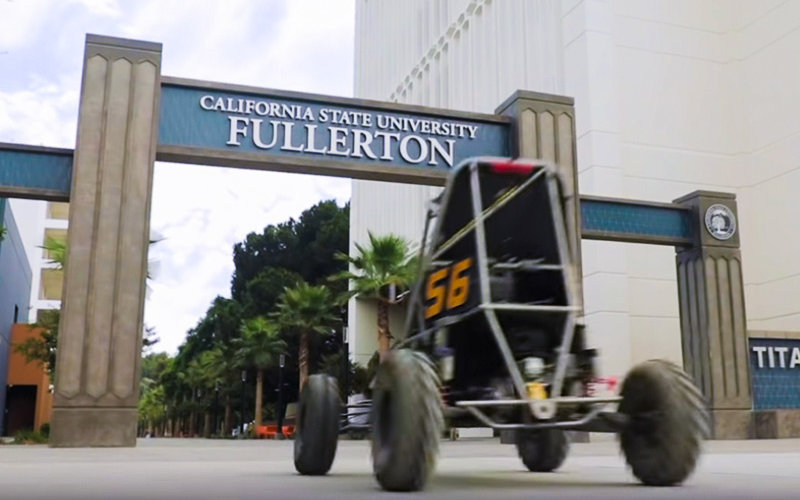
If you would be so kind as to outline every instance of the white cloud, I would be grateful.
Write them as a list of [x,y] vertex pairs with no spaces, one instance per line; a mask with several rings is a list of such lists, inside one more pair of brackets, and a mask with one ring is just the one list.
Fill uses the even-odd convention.
[[[354,38],[354,12],[349,2],[318,0],[301,0],[287,3],[286,17],[278,27],[278,40],[274,47],[273,60],[269,62],[274,68],[295,67],[290,88],[300,91],[333,93],[339,95],[352,95],[352,77],[353,73],[352,60],[349,67],[342,67],[340,54],[343,47],[349,48],[351,55]],[[315,57],[297,57],[304,54],[314,54]],[[326,86],[325,90],[320,90],[320,86]]]
[[65,3],[74,3],[82,6],[87,10],[89,14],[106,17],[117,18],[123,14],[118,1],[114,0],[74,0]]
[[4,142],[11,142],[72,148],[75,142],[76,132],[76,123],[71,119],[78,107],[79,93],[78,88],[67,88],[44,82],[37,82],[30,89],[11,92],[0,92],[0,136]]
[[38,37],[46,21],[46,16],[41,14],[49,8],[46,1],[17,2],[5,1],[0,3],[0,52],[8,51],[24,45],[33,38]]
[[216,295],[229,296],[230,279],[233,272],[232,253],[234,243],[242,241],[249,232],[261,232],[266,225],[278,223],[297,216],[305,209],[322,199],[336,199],[341,206],[349,200],[350,186],[349,180],[266,172],[163,163],[157,163],[155,172],[151,227],[163,239],[151,247],[150,259],[158,263],[159,270],[151,284],[151,292],[146,305],[146,321],[156,327],[162,339],[161,349],[173,350],[187,330],[195,325]]
[[[73,0],[69,2],[0,2],[0,142],[16,142],[73,148],[85,32],[163,42],[162,71],[165,75],[342,96],[352,94],[354,1],[306,0],[255,2],[248,0],[209,1],[149,0]],[[349,180],[159,163],[155,172],[151,228],[165,239],[151,248],[150,256],[158,268],[146,305],[146,322],[156,328],[162,343],[156,348],[174,352],[187,330],[195,325],[216,295],[229,296],[233,244],[268,224],[299,216],[301,211],[322,199],[336,198],[341,205],[351,197]]]

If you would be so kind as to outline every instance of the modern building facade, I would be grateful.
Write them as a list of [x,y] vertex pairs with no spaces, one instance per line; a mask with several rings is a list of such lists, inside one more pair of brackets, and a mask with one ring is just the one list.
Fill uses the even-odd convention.
[[37,333],[27,325],[37,322],[40,310],[60,308],[61,301],[63,272],[57,269],[45,247],[49,239],[65,242],[69,204],[31,200],[11,199],[1,202],[5,208],[4,224],[8,231],[6,240],[0,244],[0,330],[3,336],[0,346],[0,404],[4,411],[0,429],[7,435],[13,435],[14,431],[24,428],[38,429],[41,424],[49,421],[52,402],[49,377],[43,367],[26,361],[22,356],[13,352],[13,345]]
[[60,308],[63,280],[63,273],[51,259],[52,255],[46,248],[48,240],[66,242],[69,208],[68,203],[15,199],[8,203],[13,207],[21,228],[22,239],[32,271],[32,280],[30,306],[25,321],[36,322],[40,310]]
[[[4,435],[13,436],[19,431],[27,429],[39,430],[45,424],[50,422],[52,411],[52,401],[53,397],[50,378],[44,366],[40,363],[30,362],[22,355],[12,350],[9,356],[8,361],[6,404],[6,420],[4,430]],[[11,344],[16,345],[29,339],[40,335],[40,331],[25,323],[16,323],[11,330]]]
[[0,244],[0,407],[3,411],[0,415],[0,431],[5,428],[6,404],[8,364],[11,356],[12,330],[15,323],[27,321],[27,317],[32,279],[32,273],[13,211],[7,200],[0,198],[0,220],[6,231],[5,237]]
[[[800,232],[792,230],[800,205],[793,194],[800,190],[800,122],[796,118],[800,103],[800,67],[792,63],[800,54],[800,1],[550,0],[524,1],[458,0],[392,2],[356,0],[355,89],[356,97],[490,113],[517,88],[574,97],[580,193],[668,202],[699,189],[737,194],[748,329],[762,336],[796,336],[800,329]],[[638,361],[656,357],[682,362],[675,254],[672,248],[585,240],[582,246],[585,312],[591,344],[601,350],[600,373],[621,376]],[[365,241],[368,231],[398,233],[414,241],[420,239],[426,202],[438,189],[353,180],[351,206],[351,245]],[[351,303],[351,347],[355,362],[366,363],[375,348],[375,313],[371,304],[356,300]]]

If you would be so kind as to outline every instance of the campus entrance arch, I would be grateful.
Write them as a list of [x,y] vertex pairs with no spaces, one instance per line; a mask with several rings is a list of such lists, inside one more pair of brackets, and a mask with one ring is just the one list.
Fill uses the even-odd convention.
[[[153,165],[156,160],[303,173],[442,186],[450,167],[471,156],[521,156],[553,160],[559,167],[570,202],[567,215],[576,262],[580,262],[578,239],[587,238],[674,245],[678,249],[679,289],[685,366],[696,378],[711,402],[718,436],[739,436],[749,423],[751,400],[748,378],[746,339],[737,229],[725,238],[717,238],[713,231],[725,230],[725,220],[735,220],[735,198],[723,193],[695,193],[670,205],[578,196],[576,173],[574,108],[571,98],[518,91],[498,107],[497,114],[485,115],[180,79],[161,76],[161,44],[87,35],[75,152],[0,143],[0,195],[70,201],[69,252],[64,288],[51,437],[52,446],[134,446]],[[712,205],[725,216],[704,224]]]

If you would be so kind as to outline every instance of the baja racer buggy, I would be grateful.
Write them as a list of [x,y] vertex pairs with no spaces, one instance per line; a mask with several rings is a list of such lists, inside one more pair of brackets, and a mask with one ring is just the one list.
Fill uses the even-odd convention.
[[[594,394],[596,350],[586,348],[567,229],[564,200],[555,168],[546,162],[484,158],[466,161],[453,171],[441,196],[431,203],[421,247],[421,278],[411,291],[405,334],[377,369],[370,412],[373,468],[378,482],[385,490],[421,490],[433,469],[445,420],[452,427],[485,427],[513,433],[520,458],[530,471],[550,472],[562,465],[568,450],[567,430],[618,433],[622,451],[634,475],[647,485],[670,485],[682,482],[694,469],[703,439],[709,434],[709,419],[703,397],[687,375],[675,364],[656,359],[635,366],[623,381],[619,395]],[[340,422],[340,400],[335,380],[324,375],[312,376],[300,396],[294,463],[301,474],[325,474],[333,462],[338,432],[354,427],[349,413],[362,411],[370,402],[357,404]]]

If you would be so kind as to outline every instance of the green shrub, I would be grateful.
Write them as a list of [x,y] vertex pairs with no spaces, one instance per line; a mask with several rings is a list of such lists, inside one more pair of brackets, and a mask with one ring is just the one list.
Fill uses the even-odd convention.
[[49,422],[48,422],[41,424],[39,431],[45,438],[49,438],[50,430],[50,426]]
[[48,438],[41,432],[28,429],[26,429],[17,432],[14,438],[14,444],[44,444],[48,442]]

